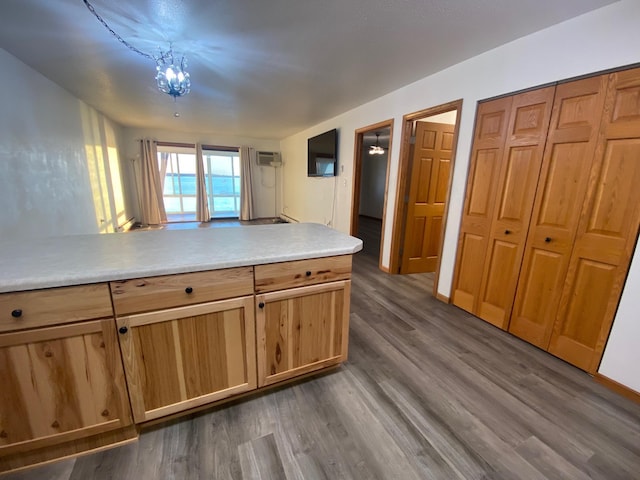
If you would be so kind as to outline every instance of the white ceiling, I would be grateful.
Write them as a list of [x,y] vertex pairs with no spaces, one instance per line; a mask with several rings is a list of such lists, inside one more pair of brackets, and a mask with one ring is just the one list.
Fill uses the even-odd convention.
[[[232,134],[262,138],[283,138],[442,69],[517,38],[613,2],[609,0],[167,0],[89,1],[118,34],[138,49],[155,55],[172,41],[175,51],[186,54],[192,81],[192,92],[176,102],[181,118],[175,118],[172,98],[155,90],[155,63],[122,46],[92,15],[81,0],[3,0],[0,21],[0,46],[38,71],[122,125],[221,134]],[[11,80],[4,71],[5,88]]]

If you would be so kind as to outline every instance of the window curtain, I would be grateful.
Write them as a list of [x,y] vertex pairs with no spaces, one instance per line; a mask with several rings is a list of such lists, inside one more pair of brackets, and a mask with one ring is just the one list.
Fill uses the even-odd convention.
[[211,219],[208,205],[208,201],[206,189],[204,169],[204,163],[203,150],[201,144],[197,144],[196,149],[196,220],[200,222],[207,222]]
[[251,167],[255,154],[255,149],[247,147],[241,147],[239,151],[240,153],[240,168],[241,178],[240,201],[240,220],[251,220],[255,218],[254,213],[252,193],[252,184]]
[[141,218],[140,220],[142,224],[153,225],[164,223],[167,221],[166,213],[163,201],[162,182],[159,169],[157,155],[157,145],[155,141],[142,139],[141,142],[141,175],[140,208]]

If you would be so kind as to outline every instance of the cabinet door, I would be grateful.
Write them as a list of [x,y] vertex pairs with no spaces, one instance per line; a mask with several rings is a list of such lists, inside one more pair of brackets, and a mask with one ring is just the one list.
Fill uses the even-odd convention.
[[258,306],[256,319],[258,342],[258,386],[268,385],[332,365],[338,364],[347,359],[350,295],[351,281],[341,281],[291,289],[256,296]]
[[506,329],[510,318],[535,196],[549,124],[553,102],[555,87],[548,87],[514,96],[501,167],[497,183],[497,193],[483,271],[478,304],[476,313],[479,317],[500,328]]
[[460,232],[452,298],[453,304],[471,313],[476,312],[492,218],[494,209],[498,176],[500,171],[513,97],[507,97],[482,103],[478,107],[469,175],[467,180],[466,195]]
[[239,298],[134,315],[117,318],[119,337],[135,422],[142,422],[198,406],[256,388],[255,329],[253,296]]
[[563,291],[549,347],[551,353],[589,372],[596,371],[612,324],[638,235],[640,220],[640,120],[640,68],[616,73],[610,76],[598,142],[586,200],[583,209]]
[[0,456],[5,457],[16,453],[42,448],[107,432],[132,424],[131,416],[113,318],[62,326],[36,329],[0,335],[0,370],[2,377],[2,387],[0,391]]
[[609,76],[605,75],[562,84],[557,87],[552,116],[528,237],[509,330],[513,334],[543,349],[547,349],[575,238],[582,204],[586,193],[590,169],[593,159],[604,101]]

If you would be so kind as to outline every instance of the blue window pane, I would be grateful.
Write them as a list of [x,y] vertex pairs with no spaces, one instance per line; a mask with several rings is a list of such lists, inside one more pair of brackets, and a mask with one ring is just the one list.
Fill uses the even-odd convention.
[[232,177],[212,177],[213,185],[213,195],[233,195],[233,181]]
[[196,179],[195,174],[180,174],[180,181],[182,188],[182,195],[196,195]]
[[235,193],[238,194],[240,193],[240,179],[239,177],[235,177],[234,179],[235,189]]

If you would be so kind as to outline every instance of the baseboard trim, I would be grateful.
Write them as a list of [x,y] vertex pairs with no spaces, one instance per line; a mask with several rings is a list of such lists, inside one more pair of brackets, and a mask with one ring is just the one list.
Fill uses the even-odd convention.
[[450,298],[442,294],[438,293],[436,295],[436,299],[446,304],[449,304],[450,302]]
[[594,380],[613,391],[637,403],[640,403],[640,393],[613,380],[599,373],[594,373]]
[[299,223],[299,220],[289,216],[283,213],[282,213],[278,216],[282,219],[288,222],[289,223]]

